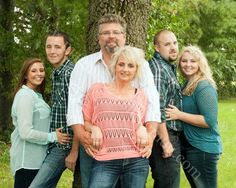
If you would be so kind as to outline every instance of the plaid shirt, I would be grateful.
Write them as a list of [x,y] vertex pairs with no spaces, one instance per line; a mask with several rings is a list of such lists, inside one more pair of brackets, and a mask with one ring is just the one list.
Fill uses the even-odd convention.
[[182,101],[181,88],[179,83],[176,77],[176,66],[171,64],[162,58],[158,52],[155,52],[153,56],[149,61],[149,65],[154,77],[154,81],[156,85],[156,87],[160,95],[160,100],[161,120],[162,122],[166,122],[167,128],[176,131],[180,131],[182,130],[182,126],[180,121],[166,121],[166,117],[165,108],[170,104],[175,105],[178,109],[182,110]]
[[[56,130],[58,128],[63,128],[61,132],[69,134],[72,136],[72,129],[69,127],[67,127],[66,114],[67,116],[68,95],[68,91],[70,76],[72,71],[74,67],[74,65],[68,58],[65,63],[58,68],[53,71],[51,76],[52,82],[52,88],[51,105],[52,103],[51,112],[50,131],[52,132]],[[57,147],[64,149],[70,149],[71,147],[71,143],[64,145],[62,145],[58,143],[56,143]]]

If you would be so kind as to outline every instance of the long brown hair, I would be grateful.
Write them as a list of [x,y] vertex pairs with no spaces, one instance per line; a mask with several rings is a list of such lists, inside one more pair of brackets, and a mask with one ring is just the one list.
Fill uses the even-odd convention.
[[[14,94],[15,97],[15,94],[19,91],[22,86],[23,85],[27,83],[27,78],[30,67],[35,63],[40,63],[44,64],[42,60],[38,58],[31,58],[27,60],[26,60],[23,65],[20,72],[18,82],[15,89]],[[36,91],[42,94],[43,95],[44,95],[45,87],[46,83],[45,78],[42,83],[37,87]]]

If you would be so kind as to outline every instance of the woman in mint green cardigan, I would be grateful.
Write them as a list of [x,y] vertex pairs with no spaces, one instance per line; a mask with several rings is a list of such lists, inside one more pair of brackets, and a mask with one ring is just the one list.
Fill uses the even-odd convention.
[[217,163],[222,152],[222,145],[219,133],[217,115],[218,117],[218,100],[216,88],[216,85],[212,77],[211,71],[206,58],[203,53],[198,47],[193,46],[189,46],[184,48],[180,55],[179,64],[180,71],[186,80],[182,90],[183,98],[183,112],[179,111],[175,106],[171,105],[166,110],[168,120],[180,119],[183,123],[184,130],[182,146],[182,155],[176,160],[181,160],[187,178],[192,188],[217,188]]
[[37,173],[46,155],[47,145],[50,143],[55,142],[64,143],[64,141],[69,136],[60,132],[60,129],[54,132],[49,133],[50,112],[50,108],[44,100],[43,97],[45,86],[45,74],[44,65],[41,59],[35,58],[31,58],[24,63],[21,70],[18,83],[15,92],[11,115],[13,123],[15,129],[11,135],[10,162],[12,173],[14,177],[14,188],[28,188],[31,182]]

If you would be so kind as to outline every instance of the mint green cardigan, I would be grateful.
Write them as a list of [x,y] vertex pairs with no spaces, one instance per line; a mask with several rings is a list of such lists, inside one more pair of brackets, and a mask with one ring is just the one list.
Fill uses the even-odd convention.
[[46,155],[47,145],[48,143],[56,141],[56,132],[49,133],[50,119],[50,108],[43,99],[41,94],[36,92],[24,85],[16,94],[13,102],[11,115],[12,117],[13,124],[15,128],[11,136],[10,161],[11,170],[14,176],[16,171],[22,168],[27,169],[39,169]]

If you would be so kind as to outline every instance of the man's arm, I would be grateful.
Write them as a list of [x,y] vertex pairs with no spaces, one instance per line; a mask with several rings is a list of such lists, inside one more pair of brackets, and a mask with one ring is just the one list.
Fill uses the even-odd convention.
[[171,156],[174,150],[172,145],[169,139],[169,137],[168,132],[166,127],[166,123],[160,123],[158,129],[158,131],[157,131],[161,144],[163,151],[163,157],[166,158]]
[[159,100],[160,100],[158,91],[157,90],[154,82],[153,75],[149,66],[147,62],[144,62],[143,66],[142,67],[142,76],[140,80],[140,87],[144,89],[146,95],[148,100],[147,112],[145,118],[145,122],[160,122],[160,104]]
[[164,83],[165,83],[165,80],[162,80],[162,74],[161,69],[159,66],[158,62],[155,62],[155,60],[153,60],[149,62],[150,70],[153,76],[153,79],[155,76],[155,89],[158,94],[158,100],[160,120],[159,123],[160,121],[157,131],[158,136],[160,140],[159,140],[163,149],[163,157],[169,157],[171,156],[173,152],[173,148],[171,143],[170,142],[168,133],[165,122],[161,122],[163,119],[165,106],[166,102],[166,98],[165,93],[167,92],[164,92],[166,87]]
[[85,71],[82,62],[79,60],[76,64],[71,74],[70,78],[68,96],[68,103],[67,120],[67,124],[68,126],[77,125],[75,126],[79,125],[79,126],[84,124],[83,114],[82,111],[82,107],[85,95],[87,91],[87,78],[86,69]]
[[92,143],[91,134],[90,132],[86,131],[83,125],[79,125],[80,124],[76,125],[73,125],[72,127],[74,134],[75,137],[77,137],[76,140],[79,140],[79,143],[82,144],[85,150],[89,155],[93,157],[94,155],[98,150],[96,150],[96,149],[92,147]]
[[74,172],[76,164],[77,158],[78,158],[79,148],[79,141],[78,139],[74,134],[73,138],[72,147],[70,152],[68,156],[66,157],[65,162],[65,166],[70,170],[73,172]]

